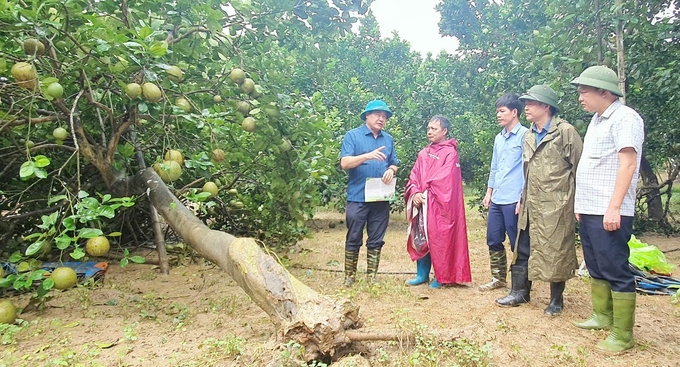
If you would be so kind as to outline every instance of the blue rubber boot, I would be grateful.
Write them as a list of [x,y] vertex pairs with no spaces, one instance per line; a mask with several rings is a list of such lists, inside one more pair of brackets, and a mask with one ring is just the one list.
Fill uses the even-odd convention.
[[430,288],[437,289],[442,287],[442,284],[438,282],[435,275],[432,282],[430,284]]
[[423,284],[429,282],[429,275],[431,267],[431,258],[429,253],[416,261],[417,265],[417,274],[415,278],[407,280],[406,283],[407,285],[412,286]]

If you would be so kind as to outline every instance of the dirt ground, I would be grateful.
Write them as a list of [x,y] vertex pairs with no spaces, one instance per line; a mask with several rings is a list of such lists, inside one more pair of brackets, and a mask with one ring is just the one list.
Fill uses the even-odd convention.
[[[302,241],[287,254],[280,254],[283,263],[297,277],[320,293],[349,298],[360,306],[365,328],[384,329],[400,328],[418,333],[445,329],[459,336],[453,343],[421,338],[416,346],[390,342],[367,342],[355,345],[354,350],[368,358],[373,366],[675,366],[680,362],[680,308],[667,296],[638,296],[635,330],[637,348],[622,356],[609,356],[598,353],[593,346],[607,336],[605,332],[579,330],[571,322],[590,316],[589,286],[586,279],[575,278],[567,282],[564,313],[556,318],[542,314],[549,301],[549,285],[535,282],[530,304],[510,309],[497,307],[494,300],[505,295],[506,291],[481,292],[476,287],[490,279],[484,221],[477,212],[469,212],[468,217],[469,244],[473,283],[470,287],[455,287],[433,290],[426,286],[408,287],[403,283],[416,270],[405,251],[405,221],[398,215],[393,216],[387,236],[380,267],[380,286],[368,286],[362,281],[350,289],[341,289],[345,229],[342,215],[335,213],[318,213],[313,223],[318,227],[313,238]],[[275,350],[275,330],[270,320],[225,273],[199,259],[191,259],[186,252],[175,254],[184,265],[173,267],[169,276],[160,275],[157,268],[151,265],[110,266],[105,280],[97,285],[85,285],[55,294],[44,313],[33,311],[20,315],[24,322],[16,326],[1,328],[0,366],[264,366],[275,352],[283,362],[294,360],[288,347]],[[642,240],[667,251],[668,262],[680,265],[680,241],[676,238],[641,236]],[[12,303],[23,307],[29,302],[27,295],[12,298]],[[365,270],[365,247],[361,252],[360,271]]]

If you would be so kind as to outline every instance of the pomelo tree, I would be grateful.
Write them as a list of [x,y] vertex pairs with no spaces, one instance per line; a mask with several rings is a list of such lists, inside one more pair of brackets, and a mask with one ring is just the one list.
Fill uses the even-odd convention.
[[[296,53],[323,48],[329,38],[347,32],[356,19],[351,15],[364,10],[369,2],[337,0],[331,2],[178,0],[174,1],[0,1],[0,154],[3,164],[0,170],[1,247],[5,255],[12,253],[14,260],[37,253],[47,243],[76,259],[83,258],[86,239],[105,235],[116,239],[119,246],[151,232],[156,210],[179,236],[204,257],[220,265],[276,323],[283,339],[293,339],[304,345],[309,358],[332,353],[338,345],[349,341],[342,332],[357,322],[357,309],[346,300],[332,300],[321,296],[291,276],[273,258],[263,253],[254,239],[236,239],[245,234],[273,245],[291,243],[307,233],[303,222],[321,202],[320,192],[337,162],[338,148],[327,128],[338,117],[329,113],[319,93],[303,93],[290,87]],[[208,180],[217,184],[217,196],[200,190]],[[116,216],[123,207],[131,208]]]
[[[344,132],[361,124],[357,111],[361,111],[369,99],[380,98],[386,101],[394,113],[385,128],[395,139],[397,154],[400,160],[397,187],[400,192],[406,183],[417,154],[428,142],[425,129],[429,119],[436,114],[442,114],[450,118],[452,124],[450,136],[458,141],[460,158],[465,182],[471,189],[485,190],[489,167],[484,163],[490,160],[491,148],[488,142],[497,133],[493,103],[486,105],[485,101],[495,97],[477,92],[487,89],[478,76],[478,59],[443,53],[436,55],[423,55],[410,51],[410,44],[395,34],[385,39],[381,39],[376,19],[370,13],[361,19],[361,25],[356,32],[348,34],[329,47],[328,56],[325,66],[300,64],[300,70],[308,71],[303,77],[295,80],[302,90],[319,89],[329,106],[333,107],[339,116],[348,116],[338,128],[334,130],[339,145]],[[403,200],[399,200],[391,207],[396,210],[403,209]],[[473,202],[477,202],[475,194],[467,198]],[[336,197],[343,197],[344,191],[340,190]],[[344,200],[339,200],[338,205],[344,205]]]
[[[660,195],[670,197],[673,182],[678,174],[678,157],[680,146],[674,149],[677,138],[677,103],[668,102],[676,100],[679,84],[671,75],[680,71],[674,59],[679,53],[677,30],[678,9],[676,1],[662,1],[582,0],[570,2],[550,1],[514,1],[492,2],[460,0],[444,0],[436,7],[442,16],[439,26],[442,34],[459,38],[464,62],[476,65],[465,82],[474,86],[475,96],[469,100],[470,112],[481,117],[501,92],[523,92],[534,84],[544,83],[553,87],[561,97],[561,113],[584,135],[590,115],[584,112],[578,103],[575,88],[568,83],[589,66],[603,64],[612,67],[623,79],[627,103],[639,111],[645,120],[647,134],[641,167],[642,184],[638,192],[639,216],[637,226],[640,230],[659,228],[670,231],[668,199],[663,207]],[[662,172],[661,179],[656,173]],[[486,112],[489,119],[494,118]]]

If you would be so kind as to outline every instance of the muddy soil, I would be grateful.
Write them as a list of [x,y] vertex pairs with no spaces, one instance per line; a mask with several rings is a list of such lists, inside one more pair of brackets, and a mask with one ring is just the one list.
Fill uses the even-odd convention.
[[[567,282],[564,313],[556,318],[542,314],[549,301],[549,284],[534,282],[531,303],[515,308],[498,308],[493,301],[505,295],[506,289],[483,293],[476,288],[490,279],[484,220],[477,212],[468,212],[468,224],[473,284],[469,287],[452,287],[434,290],[426,286],[408,287],[403,282],[414,274],[415,268],[405,251],[406,224],[399,214],[392,217],[380,266],[380,286],[367,286],[362,280],[350,290],[341,288],[345,229],[342,214],[320,212],[313,221],[314,237],[301,242],[280,258],[293,274],[320,293],[349,298],[360,306],[365,328],[407,330],[422,335],[432,330],[446,330],[459,337],[454,343],[421,338],[416,346],[395,342],[369,342],[353,345],[351,351],[364,355],[375,366],[679,366],[680,357],[680,307],[671,303],[671,297],[639,295],[635,326],[636,348],[622,357],[599,354],[593,347],[606,336],[606,332],[580,330],[571,325],[573,321],[588,317],[591,311],[588,279],[575,278]],[[169,276],[160,275],[156,266],[132,264],[122,269],[113,261],[104,280],[95,285],[83,285],[54,295],[44,312],[30,311],[19,316],[26,321],[20,326],[1,328],[0,366],[264,366],[274,356],[294,367],[294,349],[275,348],[275,328],[267,317],[224,272],[200,259],[191,257],[190,251],[172,252],[174,260],[182,264],[172,268]],[[680,239],[655,236],[641,236],[642,240],[667,251],[668,262],[680,265]],[[11,297],[13,303],[22,307],[28,303],[28,295]],[[359,270],[365,270],[365,251],[363,247]]]

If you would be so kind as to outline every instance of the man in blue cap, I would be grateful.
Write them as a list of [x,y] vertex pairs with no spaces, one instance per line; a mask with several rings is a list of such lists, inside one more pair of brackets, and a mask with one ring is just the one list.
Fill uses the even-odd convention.
[[347,234],[345,248],[345,271],[344,286],[350,287],[355,281],[359,252],[363,242],[363,232],[365,227],[368,235],[366,243],[367,251],[367,282],[375,283],[382,248],[389,220],[390,203],[386,201],[365,202],[365,186],[368,178],[381,178],[383,183],[388,184],[393,180],[397,172],[399,162],[396,156],[394,141],[391,135],[383,131],[384,126],[392,114],[386,103],[381,100],[374,100],[369,102],[360,116],[365,124],[349,131],[344,136],[341,148],[340,164],[343,170],[347,170],[349,174],[346,213]]

